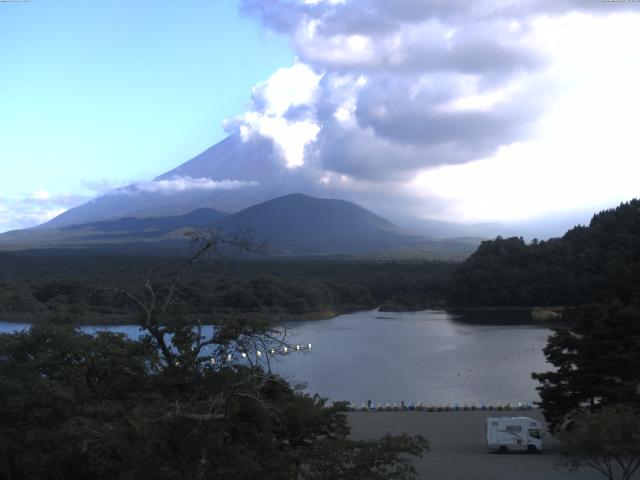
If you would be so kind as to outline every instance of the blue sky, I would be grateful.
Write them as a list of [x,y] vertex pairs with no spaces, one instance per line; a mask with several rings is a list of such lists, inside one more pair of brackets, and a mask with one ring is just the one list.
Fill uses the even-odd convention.
[[[0,3],[0,159],[2,167],[0,178],[0,202],[8,203],[29,196],[49,197],[83,195],[112,184],[144,179],[149,180],[224,138],[222,120],[245,110],[250,101],[251,87],[278,68],[293,63],[293,54],[285,39],[268,32],[256,20],[241,16],[236,1],[189,0],[185,1],[150,0],[89,2],[68,0],[32,0],[27,3]],[[15,225],[0,225],[0,231]]]

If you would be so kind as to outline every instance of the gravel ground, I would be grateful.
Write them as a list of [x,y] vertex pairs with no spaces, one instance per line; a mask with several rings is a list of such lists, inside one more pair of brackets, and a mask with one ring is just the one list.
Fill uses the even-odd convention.
[[512,453],[504,454],[490,453],[486,447],[485,432],[485,418],[491,416],[527,416],[544,421],[539,410],[528,411],[498,412],[476,411],[436,412],[412,411],[386,412],[352,412],[348,414],[353,439],[367,439],[381,436],[386,433],[399,434],[404,432],[411,435],[420,434],[430,441],[431,451],[422,458],[414,460],[420,479],[443,480],[463,479],[468,480],[526,480],[530,479],[543,480],[567,479],[572,480],[600,480],[604,478],[594,470],[584,469],[574,472],[555,467],[561,457],[559,452],[560,448],[558,441],[547,433],[544,440],[544,452],[540,454]]

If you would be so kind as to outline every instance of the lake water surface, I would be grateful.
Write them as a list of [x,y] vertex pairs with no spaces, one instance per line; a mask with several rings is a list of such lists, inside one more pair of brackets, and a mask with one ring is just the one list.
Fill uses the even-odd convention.
[[[348,400],[359,405],[369,399],[375,402],[422,402],[432,405],[447,404],[451,405],[530,402],[538,399],[531,373],[549,370],[542,351],[551,332],[547,326],[525,324],[514,314],[455,315],[441,311],[391,313],[374,311],[368,311],[338,316],[328,320],[285,323],[292,336],[291,343],[312,344],[311,352],[295,353],[278,359],[272,365],[273,369],[293,382],[307,382],[309,392],[315,392],[334,400]],[[134,325],[109,328],[136,338],[140,332]],[[28,328],[28,324],[0,323],[0,333]],[[104,327],[83,327],[90,332]]]

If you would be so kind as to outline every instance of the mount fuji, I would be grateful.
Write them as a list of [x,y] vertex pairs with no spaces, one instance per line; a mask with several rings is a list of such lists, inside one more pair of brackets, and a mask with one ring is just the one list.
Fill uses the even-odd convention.
[[268,241],[282,254],[349,253],[395,251],[404,254],[435,252],[459,256],[469,254],[479,242],[477,238],[443,242],[412,233],[350,201],[353,197],[340,200],[326,197],[337,196],[313,175],[313,168],[296,169],[286,166],[272,141],[261,136],[244,141],[239,135],[232,135],[188,161],[148,182],[133,184],[120,188],[63,213],[46,223],[30,229],[8,232],[0,236],[0,249],[9,250],[52,248],[107,248],[111,251],[135,247],[136,251],[184,248],[184,229],[208,227],[252,230],[258,239]]
[[58,228],[91,222],[113,220],[124,217],[156,217],[181,215],[199,208],[211,208],[219,211],[233,212],[279,196],[297,191],[290,181],[293,172],[288,172],[277,157],[272,142],[266,139],[256,139],[245,143],[238,135],[232,135],[174,169],[159,176],[151,182],[130,185],[116,189],[104,195],[65,212],[37,228]]

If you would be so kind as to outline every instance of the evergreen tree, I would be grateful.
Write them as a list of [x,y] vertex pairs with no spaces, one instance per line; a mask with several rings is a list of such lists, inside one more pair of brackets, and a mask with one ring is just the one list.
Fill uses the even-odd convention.
[[633,404],[640,405],[640,308],[636,305],[623,306],[619,301],[608,305],[584,307],[576,324],[567,328],[558,328],[550,338],[544,352],[548,362],[557,367],[554,371],[532,374],[533,378],[541,383],[538,388],[545,417],[552,430],[560,429],[582,412],[596,410],[604,405]]
[[640,200],[636,199],[612,209],[594,215],[588,227],[580,226],[571,229],[561,238],[532,242],[527,246],[522,238],[504,238],[483,242],[475,253],[454,272],[447,288],[447,301],[452,305],[537,306],[554,305],[577,306],[593,302],[603,302],[617,298],[627,303],[640,294]]

